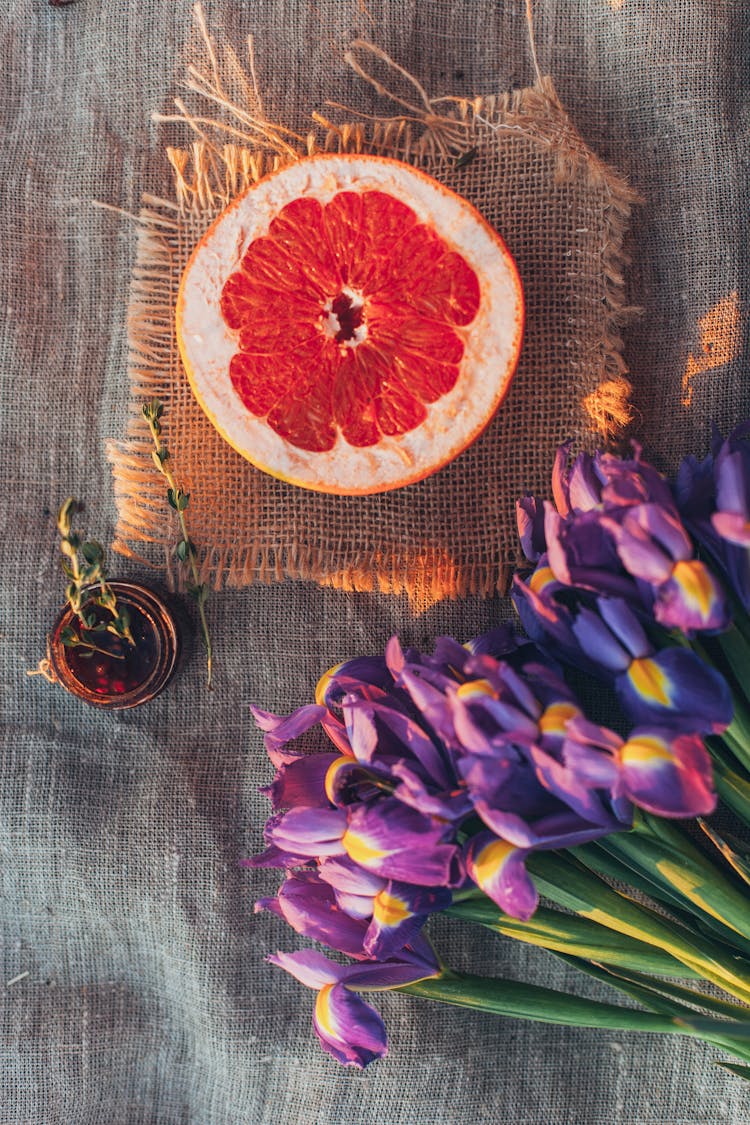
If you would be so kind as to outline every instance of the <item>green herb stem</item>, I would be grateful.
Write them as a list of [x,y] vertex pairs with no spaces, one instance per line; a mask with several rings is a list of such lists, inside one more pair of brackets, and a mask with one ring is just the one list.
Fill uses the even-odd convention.
[[179,486],[169,465],[170,455],[168,448],[161,440],[163,404],[155,399],[143,405],[142,412],[147,422],[154,445],[153,461],[168,485],[167,498],[169,505],[176,511],[182,536],[175,553],[180,561],[189,567],[192,582],[187,591],[196,601],[200,624],[200,630],[206,651],[207,667],[207,689],[212,690],[213,655],[212,646],[205,608],[209,588],[201,581],[198,569],[196,547],[190,539],[185,514],[191,496]]

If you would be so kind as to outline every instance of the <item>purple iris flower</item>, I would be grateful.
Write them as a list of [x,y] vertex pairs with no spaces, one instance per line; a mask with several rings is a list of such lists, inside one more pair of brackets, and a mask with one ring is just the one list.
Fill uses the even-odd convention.
[[267,909],[281,917],[297,932],[332,947],[349,956],[361,959],[365,957],[364,943],[369,921],[346,914],[338,904],[333,888],[321,879],[315,870],[302,870],[289,874],[275,897],[261,899],[256,904],[256,911]]
[[[297,931],[355,957],[388,958],[414,941],[429,914],[447,909],[454,890],[466,884],[468,860],[483,871],[476,849],[464,845],[481,825],[514,848],[513,857],[487,885],[500,886],[506,910],[527,911],[530,900],[523,860],[527,850],[576,844],[627,825],[627,810],[578,777],[562,754],[569,721],[582,713],[571,690],[533,644],[519,641],[511,630],[503,628],[466,646],[442,637],[429,656],[390,640],[383,658],[359,659],[336,667],[321,682],[315,707],[302,708],[286,720],[258,712],[277,775],[266,791],[275,809],[265,828],[267,851],[251,863],[256,866],[278,865],[287,868],[288,876],[276,896],[259,904],[283,916]],[[308,731],[318,723],[335,747],[317,754],[301,753],[284,742]]]
[[466,863],[469,876],[505,913],[525,921],[532,916],[538,904],[539,895],[523,864],[528,851],[500,839],[491,832],[483,832],[472,838],[467,846]]
[[[620,458],[608,453],[580,453],[569,466],[571,442],[558,447],[552,473],[553,507],[532,496],[524,496],[516,505],[518,530],[525,556],[534,563],[549,549],[552,542],[560,539],[562,525],[566,526],[563,542],[570,560],[558,558],[553,549],[553,568],[563,571],[570,568],[578,575],[591,569],[608,569],[607,564],[615,560],[597,534],[598,514],[620,511],[632,505],[651,501],[674,511],[674,501],[665,478],[641,458],[640,446],[633,444],[633,458]],[[569,577],[562,580],[570,584],[588,585],[591,580],[580,582]],[[549,509],[560,519],[555,522]],[[576,526],[576,532],[571,532],[570,525]]]
[[685,521],[695,537],[718,565],[745,610],[750,613],[750,441],[750,422],[746,422],[734,430],[725,441],[716,430],[713,437],[712,452],[701,462],[690,456],[684,459],[678,470],[675,489],[678,505]]
[[688,635],[701,630],[720,631],[730,624],[730,612],[724,592],[714,576],[700,560],[694,558],[692,542],[679,517],[655,504],[643,504],[630,507],[620,521],[603,517],[602,523],[612,535],[620,559],[625,569],[648,588],[653,598],[653,611],[656,621],[668,628],[678,628]]
[[641,447],[636,443],[632,444],[633,454],[632,458],[622,458],[606,452],[580,453],[569,468],[570,442],[558,448],[552,472],[552,486],[556,507],[562,516],[598,509],[611,510],[647,502],[652,502],[673,509],[674,503],[668,483],[658,471],[641,457]]
[[298,871],[289,874],[275,897],[261,899],[256,904],[256,911],[267,909],[281,917],[297,932],[357,959],[368,957],[383,960],[396,954],[415,939],[430,914],[447,908],[453,899],[450,890],[444,887],[427,888],[388,880],[362,869],[347,858],[323,860],[318,868]]
[[288,954],[280,951],[267,959],[288,972],[304,985],[318,992],[313,1015],[313,1026],[323,1048],[343,1065],[362,1068],[387,1053],[387,1035],[382,1019],[372,1006],[363,1001],[355,990],[388,990],[440,975],[440,968],[430,949],[423,942],[417,952],[405,950],[399,958],[373,962],[360,962],[348,965],[338,964],[313,949]]
[[[635,445],[633,458],[625,459],[606,453],[580,454],[569,467],[569,444],[559,448],[552,475],[553,504],[526,497],[517,504],[518,527],[524,551],[531,561],[548,566],[557,583],[606,596],[623,598],[635,606],[643,605],[664,627],[680,629],[688,635],[700,630],[720,631],[729,624],[728,604],[718,583],[702,562],[694,558],[692,543],[682,523],[668,481],[642,458],[640,448]],[[726,469],[727,491],[735,507],[726,522],[740,528],[742,502],[738,500],[739,464]]]
[[549,502],[545,502],[545,532],[549,567],[557,580],[562,584],[613,596],[620,596],[635,602],[641,601],[638,584],[623,566],[611,530],[605,523],[602,511],[595,509],[576,514],[565,520]]
[[563,755],[582,781],[587,781],[592,787],[610,790],[615,799],[623,798],[642,808],[659,816],[685,818],[711,814],[716,806],[711,759],[699,735],[655,727],[636,727],[625,740],[614,732],[579,718],[569,724]]
[[541,577],[535,572],[527,583],[515,578],[513,597],[524,625],[542,647],[547,643],[572,665],[612,684],[626,713],[636,723],[664,723],[677,730],[719,733],[731,723],[733,709],[731,691],[723,675],[690,650],[679,646],[670,646],[657,651],[649,639],[639,619],[625,599],[597,598],[573,608],[556,598],[561,585],[546,578],[548,572],[540,561]]

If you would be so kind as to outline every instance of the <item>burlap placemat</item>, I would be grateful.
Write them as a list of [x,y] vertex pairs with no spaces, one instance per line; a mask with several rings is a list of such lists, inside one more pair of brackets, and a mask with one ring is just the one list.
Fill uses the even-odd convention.
[[[130,306],[130,419],[127,440],[110,447],[118,509],[115,549],[148,557],[170,551],[170,520],[165,510],[163,481],[152,465],[150,440],[141,417],[142,401],[157,395],[166,405],[165,433],[179,482],[190,492],[190,533],[201,550],[203,577],[218,587],[297,578],[346,589],[407,593],[417,605],[468,594],[490,595],[505,588],[518,553],[514,503],[525,491],[546,492],[555,447],[566,438],[587,447],[620,434],[630,411],[619,329],[625,315],[623,240],[634,196],[622,179],[588,149],[559,102],[550,78],[508,95],[431,101],[415,81],[401,72],[414,97],[396,97],[398,116],[336,125],[314,113],[315,130],[303,138],[264,118],[251,64],[246,76],[231,51],[221,56],[206,35],[206,66],[190,68],[189,84],[212,110],[199,117],[178,100],[178,117],[192,126],[199,138],[189,149],[168,149],[176,186],[173,200],[144,199]],[[527,321],[521,361],[510,392],[493,423],[469,450],[430,478],[400,490],[367,497],[328,496],[296,488],[256,470],[222,441],[195,402],[180,363],[173,327],[176,291],[188,254],[211,222],[235,195],[272,168],[319,151],[367,152],[393,156],[415,165],[467,198],[504,237],[518,265],[525,293]],[[349,61],[383,93],[383,82],[371,73],[372,65],[401,70],[378,51],[360,42]]]

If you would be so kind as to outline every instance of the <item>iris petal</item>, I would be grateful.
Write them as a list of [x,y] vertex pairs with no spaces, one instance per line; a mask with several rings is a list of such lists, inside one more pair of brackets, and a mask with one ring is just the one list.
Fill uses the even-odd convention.
[[619,752],[621,786],[625,795],[641,808],[661,816],[686,818],[712,813],[716,803],[710,759],[698,735],[683,734],[675,736],[670,732],[641,730],[633,733]]
[[703,661],[693,652],[685,648],[670,647],[643,659],[633,661],[627,672],[616,680],[616,688],[623,707],[636,723],[663,722],[677,730],[720,733],[731,722],[733,711],[731,691],[725,679],[717,670]]
[[321,988],[316,1001],[313,1018],[313,1026],[324,1049],[345,1066],[354,1066],[363,1068],[376,1059],[384,1057],[387,1052],[387,1039],[385,1027],[379,1014],[357,995],[340,984],[327,984]]
[[522,920],[530,919],[538,903],[538,893],[524,866],[526,851],[487,833],[483,833],[471,841],[467,850],[467,871],[473,880],[505,913]]

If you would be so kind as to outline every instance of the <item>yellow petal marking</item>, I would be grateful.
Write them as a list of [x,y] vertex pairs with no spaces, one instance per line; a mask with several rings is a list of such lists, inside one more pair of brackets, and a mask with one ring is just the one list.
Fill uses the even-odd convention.
[[368,844],[361,837],[354,834],[351,830],[347,830],[342,837],[342,844],[347,854],[356,862],[365,867],[371,867],[384,857],[393,854],[395,849],[390,851],[373,847]]
[[508,857],[513,851],[517,850],[515,846],[503,840],[494,840],[481,849],[474,861],[474,878],[480,887],[489,882],[506,861]]
[[332,804],[336,804],[335,793],[335,789],[338,773],[346,766],[350,766],[354,760],[352,757],[342,756],[333,761],[326,772],[324,783],[324,789],[327,797]]
[[671,701],[667,688],[669,682],[667,677],[655,662],[649,658],[642,658],[633,660],[628,671],[628,677],[639,695],[646,699],[660,704],[665,707],[670,705]]
[[620,750],[620,758],[622,762],[630,765],[647,764],[652,764],[658,761],[674,761],[672,753],[662,740],[653,735],[644,734],[624,743]]
[[316,686],[315,693],[315,700],[316,704],[324,706],[326,705],[325,695],[331,680],[337,671],[342,667],[344,662],[340,662],[332,667],[321,676]]
[[324,984],[320,990],[316,999],[315,1006],[315,1014],[317,1023],[325,1032],[329,1036],[341,1042],[341,1036],[333,1025],[331,1017],[331,1013],[329,1001],[330,993],[334,986],[334,983]]
[[539,594],[543,593],[547,585],[556,580],[550,567],[544,566],[536,569],[528,581],[529,588],[535,593]]
[[710,611],[715,591],[707,570],[699,560],[680,560],[675,565],[671,575],[685,592],[689,600],[698,605],[702,614],[706,616]]
[[396,926],[412,916],[412,912],[404,900],[390,894],[383,889],[375,897],[373,903],[373,917],[381,924],[385,926]]
[[580,714],[580,709],[570,702],[559,701],[547,707],[540,718],[538,724],[540,731],[544,734],[564,734],[568,722]]
[[477,696],[489,696],[497,699],[497,693],[490,683],[485,679],[480,679],[476,680],[468,681],[459,686],[456,693],[459,698],[469,698]]

